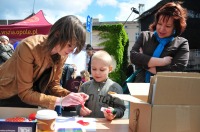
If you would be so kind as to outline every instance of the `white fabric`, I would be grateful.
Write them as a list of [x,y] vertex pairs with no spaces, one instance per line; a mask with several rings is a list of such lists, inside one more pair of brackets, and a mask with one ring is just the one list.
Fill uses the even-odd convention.
[[77,68],[76,75],[79,76],[81,71],[84,70],[86,70],[86,66],[87,54],[85,50],[82,50],[80,53],[76,54],[69,54],[69,55],[65,63],[68,64],[75,64]]

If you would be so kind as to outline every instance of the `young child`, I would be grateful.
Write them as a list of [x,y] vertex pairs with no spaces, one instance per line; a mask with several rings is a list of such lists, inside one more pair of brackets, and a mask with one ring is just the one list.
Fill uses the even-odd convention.
[[81,86],[82,84],[82,83],[86,82],[90,80],[90,73],[86,70],[84,70],[80,72],[81,78]]
[[[112,97],[109,93],[114,93],[123,94],[123,91],[121,86],[115,82],[111,80],[108,76],[110,72],[114,70],[115,65],[114,62],[115,62],[109,54],[105,51],[100,50],[100,51],[95,52],[93,56],[92,55],[91,66],[91,71],[93,78],[93,79],[87,82],[83,83],[83,84],[80,88],[79,92],[83,92],[89,95],[89,99],[86,102],[84,107],[80,105],[76,107],[77,113],[78,115],[82,116],[100,118],[104,118],[104,117],[109,120],[112,120],[116,118],[120,118],[123,117],[125,109],[126,109],[123,101],[117,98]],[[104,108],[103,110],[101,109]]]

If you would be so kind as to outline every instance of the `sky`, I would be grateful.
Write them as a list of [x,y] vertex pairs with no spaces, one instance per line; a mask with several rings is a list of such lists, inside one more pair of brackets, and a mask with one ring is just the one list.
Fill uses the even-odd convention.
[[86,19],[88,15],[93,18],[98,18],[99,22],[118,21],[127,21],[125,20],[131,21],[138,17],[138,15],[134,13],[132,13],[131,8],[133,7],[137,9],[139,12],[139,4],[144,4],[143,12],[149,9],[158,3],[161,0],[1,0],[0,7],[0,20],[7,19],[23,19],[33,13],[37,13],[39,10],[43,10],[46,19],[52,24],[57,20],[62,17],[68,15],[76,15],[84,24],[86,21]]

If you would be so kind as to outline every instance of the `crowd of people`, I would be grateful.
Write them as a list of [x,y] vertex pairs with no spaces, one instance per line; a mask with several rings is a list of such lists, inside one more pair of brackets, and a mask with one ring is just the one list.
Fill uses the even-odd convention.
[[[39,107],[50,109],[55,109],[55,107],[61,105],[65,107],[76,106],[76,110],[78,115],[86,117],[92,117],[105,118],[108,120],[112,120],[116,118],[122,118],[126,109],[124,103],[121,99],[112,97],[109,93],[112,92],[122,94],[123,92],[122,88],[120,85],[109,78],[109,74],[115,69],[115,61],[107,52],[102,50],[94,52],[93,46],[89,45],[86,46],[86,50],[88,57],[88,69],[81,72],[81,84],[78,92],[72,92],[63,87],[61,79],[64,64],[67,58],[70,53],[77,54],[85,47],[86,31],[80,20],[75,15],[69,15],[61,18],[53,24],[48,35],[37,35],[28,37],[22,40],[15,51],[13,47],[9,42],[9,38],[6,36],[0,36],[0,95],[0,106],[23,107]],[[186,27],[187,11],[179,3],[169,2],[158,10],[156,14],[153,22],[149,27],[150,31],[142,31],[139,37],[133,46],[130,52],[130,63],[131,73],[127,73],[129,77],[134,71],[141,69],[134,82],[144,82],[149,83],[150,77],[158,72],[165,71],[184,71],[189,59],[189,45],[187,39],[179,36],[184,32]],[[114,112],[101,111],[102,106]]]

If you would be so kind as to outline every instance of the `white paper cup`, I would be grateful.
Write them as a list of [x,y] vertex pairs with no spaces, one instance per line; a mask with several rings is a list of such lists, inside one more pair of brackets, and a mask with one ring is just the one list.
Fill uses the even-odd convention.
[[36,115],[37,123],[37,129],[40,131],[54,131],[55,129],[55,120],[57,117],[58,116],[56,111],[47,109],[45,109],[37,111]]

